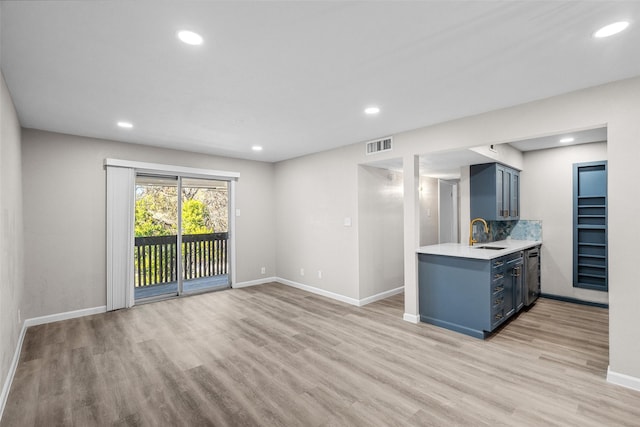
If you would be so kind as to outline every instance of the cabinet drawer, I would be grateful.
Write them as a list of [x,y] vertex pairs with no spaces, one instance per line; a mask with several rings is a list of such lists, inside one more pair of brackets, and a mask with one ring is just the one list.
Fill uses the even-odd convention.
[[497,310],[492,310],[491,318],[492,330],[500,324],[505,320],[505,310],[503,306],[500,306],[495,309]]
[[493,294],[491,298],[492,313],[496,311],[499,308],[503,307],[505,300],[504,289],[500,291]]
[[492,284],[491,292],[492,296],[493,297],[497,295],[497,294],[504,293],[504,282],[505,281],[501,280]]
[[502,271],[504,270],[505,264],[506,262],[504,258],[498,258],[500,259],[496,259],[492,260],[492,265],[491,263],[492,271],[493,273],[497,272]]

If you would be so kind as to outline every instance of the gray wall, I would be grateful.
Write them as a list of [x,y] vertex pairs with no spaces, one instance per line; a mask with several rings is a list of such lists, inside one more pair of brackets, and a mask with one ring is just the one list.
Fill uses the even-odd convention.
[[[274,165],[266,163],[218,157],[34,130],[23,129],[23,158],[25,246],[28,264],[25,274],[25,317],[29,318],[106,305],[105,224],[106,174],[103,166],[104,158],[111,158],[239,172],[241,176],[237,184],[236,208],[241,210],[241,216],[236,218],[237,266],[237,283],[275,276],[274,185]],[[266,266],[266,274],[261,276],[260,269]]]
[[[349,298],[358,299],[358,229],[357,208],[358,165],[353,162],[355,147],[351,146],[281,162],[276,164],[276,227],[278,239],[276,260],[278,276],[288,280],[342,295]],[[345,218],[350,218],[353,223],[349,228],[344,225]],[[323,278],[317,276],[317,270],[323,270]],[[300,273],[301,267],[306,271],[304,277]]]
[[23,300],[23,218],[21,172],[22,168],[21,155],[21,129],[14,107],[3,76],[0,73],[0,390],[5,384],[11,363],[18,341],[22,325],[18,313],[22,306]]
[[573,163],[603,160],[607,160],[607,143],[593,143],[559,148],[533,151],[524,153],[524,165],[521,174],[521,218],[526,219],[542,220],[543,237],[541,277],[542,292],[596,302],[608,303],[608,293],[572,287],[573,263]]
[[360,165],[358,171],[358,223],[359,245],[359,300],[372,296],[403,286],[404,282],[403,271],[404,260],[403,255],[403,182],[402,173],[388,170]]

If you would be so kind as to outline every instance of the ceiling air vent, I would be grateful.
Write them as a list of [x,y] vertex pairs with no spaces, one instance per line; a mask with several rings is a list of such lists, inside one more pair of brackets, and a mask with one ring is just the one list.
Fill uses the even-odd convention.
[[379,152],[391,150],[392,148],[392,139],[393,138],[390,137],[377,140],[366,143],[366,155],[374,154]]

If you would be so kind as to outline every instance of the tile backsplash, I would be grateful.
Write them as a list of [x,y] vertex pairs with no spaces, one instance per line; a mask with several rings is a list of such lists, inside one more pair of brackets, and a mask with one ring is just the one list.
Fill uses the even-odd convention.
[[514,221],[488,221],[489,225],[491,238],[494,241],[504,240],[508,238],[516,240],[542,240],[542,220],[516,220]]

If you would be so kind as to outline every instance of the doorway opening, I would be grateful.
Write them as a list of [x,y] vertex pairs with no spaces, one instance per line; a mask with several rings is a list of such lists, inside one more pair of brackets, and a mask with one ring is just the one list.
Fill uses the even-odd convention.
[[229,182],[220,180],[138,174],[136,178],[135,195],[134,298],[137,302],[229,288]]

